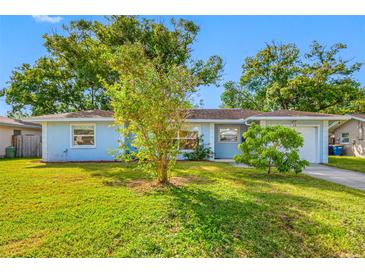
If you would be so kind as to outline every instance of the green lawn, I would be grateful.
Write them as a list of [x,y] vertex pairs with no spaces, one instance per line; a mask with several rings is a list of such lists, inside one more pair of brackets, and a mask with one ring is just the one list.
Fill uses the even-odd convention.
[[365,257],[365,193],[338,185],[310,178],[304,175],[274,174],[269,182],[264,172],[233,167],[226,163],[196,162],[180,162],[174,172],[178,186],[163,189],[154,187],[144,180],[145,176],[131,167],[116,163],[89,163],[45,164],[35,160],[0,160],[0,257]]
[[329,161],[328,165],[340,168],[356,171],[363,172],[365,173],[365,158],[358,157],[340,156],[329,156]]

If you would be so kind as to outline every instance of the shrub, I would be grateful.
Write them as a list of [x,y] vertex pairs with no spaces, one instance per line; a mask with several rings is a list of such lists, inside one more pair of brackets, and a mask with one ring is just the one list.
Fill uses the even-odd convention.
[[211,148],[209,147],[205,147],[203,141],[203,136],[201,136],[197,138],[197,146],[196,146],[194,151],[192,152],[187,152],[182,155],[188,160],[192,161],[205,160],[212,156],[213,154],[213,152]]
[[245,141],[239,145],[239,149],[243,152],[239,155],[235,155],[234,160],[237,162],[244,163],[260,169],[267,169],[268,174],[270,174],[272,167],[276,167],[279,172],[287,172],[292,170],[297,173],[301,172],[303,168],[309,164],[307,160],[301,160],[299,154],[299,148],[303,146],[303,137],[293,129],[282,126],[273,126],[261,127],[258,125],[254,124],[243,134]]

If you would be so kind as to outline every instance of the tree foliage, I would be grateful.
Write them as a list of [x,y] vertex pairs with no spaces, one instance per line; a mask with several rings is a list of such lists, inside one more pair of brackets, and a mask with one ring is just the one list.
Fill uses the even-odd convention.
[[224,83],[225,90],[221,98],[225,107],[251,109],[263,111],[279,110],[283,109],[318,112],[341,113],[362,111],[365,107],[364,103],[365,97],[364,89],[353,75],[360,70],[361,64],[356,62],[351,64],[349,60],[345,60],[339,57],[340,52],[346,48],[345,44],[339,43],[327,48],[315,41],[310,46],[310,51],[302,55],[295,44],[279,44],[273,43],[269,44],[254,56],[246,58],[242,67],[242,75],[239,83],[231,82]]
[[303,146],[303,138],[293,129],[283,126],[272,126],[262,127],[253,123],[243,135],[245,140],[238,146],[242,153],[239,155],[235,155],[234,160],[237,162],[244,163],[251,166],[262,169],[267,169],[269,175],[273,166],[280,172],[284,172],[293,171],[297,173],[301,172],[304,167],[309,164],[306,160],[301,160],[299,154],[299,148]]
[[[134,136],[130,139],[135,150],[130,150],[126,141],[121,143],[121,157],[126,160],[137,159],[140,167],[155,176],[159,183],[167,184],[169,180],[169,172],[174,165],[178,149],[176,138],[187,113],[186,109],[190,106],[190,97],[202,80],[182,65],[170,64],[168,69],[160,68],[160,58],[150,59],[142,45],[135,44],[120,47],[118,51],[106,58],[114,69],[124,73],[119,73],[119,80],[111,85],[106,84],[114,111],[116,124],[121,126],[122,136]],[[127,149],[130,153],[124,153]]]
[[7,87],[0,92],[0,96],[6,96],[6,102],[12,106],[11,114],[36,115],[90,109],[102,109],[107,110],[111,108],[109,96],[104,87],[105,82],[111,84],[119,79],[119,74],[124,72],[115,70],[103,58],[108,54],[112,54],[119,51],[120,46],[131,44],[138,44],[142,45],[147,59],[154,60],[160,69],[168,70],[172,66],[182,66],[200,79],[199,85],[218,84],[222,67],[222,59],[216,55],[205,60],[192,60],[191,49],[200,28],[190,20],[172,20],[170,26],[150,20],[144,19],[133,16],[111,16],[106,18],[105,22],[80,20],[72,22],[68,25],[64,26],[61,33],[44,34],[43,38],[48,54],[36,61],[34,65],[24,64],[14,69]]

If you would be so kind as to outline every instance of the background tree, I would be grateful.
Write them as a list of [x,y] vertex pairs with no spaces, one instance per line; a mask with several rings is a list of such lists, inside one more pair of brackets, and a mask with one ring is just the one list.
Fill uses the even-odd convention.
[[[119,50],[112,55],[105,56],[114,69],[121,72],[118,81],[111,85],[106,84],[111,98],[111,103],[115,113],[116,124],[121,126],[122,136],[129,136],[133,133],[132,145],[137,150],[130,150],[128,154],[123,152],[128,149],[126,141],[121,143],[121,157],[128,160],[137,158],[139,166],[156,177],[160,184],[169,184],[169,172],[174,165],[178,149],[176,138],[187,113],[186,109],[190,106],[190,98],[202,80],[182,65],[171,64],[167,67],[160,67],[160,58],[150,59],[142,45],[135,44],[122,46]],[[129,126],[124,126],[127,121]]]
[[80,20],[71,22],[68,26],[63,26],[62,33],[44,34],[44,45],[48,51],[47,55],[36,61],[34,65],[24,64],[13,70],[8,86],[0,92],[0,96],[6,96],[6,102],[12,106],[11,114],[36,115],[90,109],[111,109],[110,99],[104,87],[105,82],[111,84],[119,79],[119,74],[124,72],[115,70],[103,59],[106,54],[112,54],[117,51],[121,45],[138,43],[143,46],[146,58],[151,59],[158,59],[159,68],[169,69],[171,65],[181,66],[191,71],[192,74],[200,79],[199,85],[218,84],[222,67],[222,59],[216,55],[204,60],[193,60],[191,56],[191,49],[200,28],[190,20],[172,20],[170,26],[150,20],[143,19],[133,16],[111,16],[106,18],[106,22]]
[[338,56],[341,51],[346,48],[345,44],[339,43],[327,48],[315,41],[310,46],[310,51],[302,56],[295,44],[282,44],[270,43],[253,57],[246,58],[242,67],[242,75],[239,83],[230,82],[224,83],[225,90],[221,98],[224,106],[230,108],[247,108],[264,111],[278,110],[283,109],[318,112],[341,113],[361,111],[365,108],[364,103],[365,96],[364,89],[359,82],[354,79],[354,73],[360,70],[361,63],[351,63]]
[[245,142],[238,145],[242,153],[233,157],[236,162],[244,163],[251,166],[262,169],[267,169],[269,175],[271,172],[273,166],[280,172],[284,172],[293,171],[297,173],[301,172],[304,167],[309,164],[306,160],[301,160],[299,154],[299,148],[303,146],[303,137],[293,129],[283,126],[273,126],[261,127],[256,124],[252,124],[244,134]]

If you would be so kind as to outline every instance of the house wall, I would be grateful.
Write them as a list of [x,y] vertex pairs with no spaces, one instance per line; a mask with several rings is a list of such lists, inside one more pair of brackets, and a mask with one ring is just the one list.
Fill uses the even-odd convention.
[[[120,136],[111,122],[89,122],[96,125],[96,148],[71,148],[71,134],[70,125],[77,123],[63,122],[47,122],[43,124],[43,145],[42,149],[43,153],[43,160],[51,162],[66,161],[113,161],[114,157],[111,152],[118,147]],[[317,121],[309,120],[307,121],[295,121],[296,126],[312,126],[316,127],[318,139],[318,162],[323,163],[328,163],[328,121]],[[206,122],[189,122],[186,126],[196,126],[199,130],[199,135],[203,135],[203,139],[204,145],[212,148],[213,152],[218,153],[221,148],[216,142],[216,135],[215,133],[216,123]],[[260,125],[277,125],[279,124],[293,127],[293,121],[278,121],[261,121]],[[247,129],[247,126],[240,124],[241,134]],[[233,155],[239,153],[235,143],[234,150],[231,154]],[[183,150],[177,159],[183,159]],[[88,124],[84,122],[80,124]]]
[[[241,141],[241,139],[239,143],[227,144],[219,144],[217,141],[217,134],[216,136],[217,125],[232,125],[240,127],[240,136],[247,130],[247,126],[242,124],[237,123],[235,124],[227,123],[221,122],[223,123],[203,122],[190,122],[185,125],[187,126],[198,127],[200,135],[203,135],[203,142],[205,147],[210,147],[213,152],[211,159],[217,158],[217,156],[224,156],[220,158],[233,158],[233,156],[239,153],[238,145]],[[184,160],[183,153],[187,151],[183,151],[178,155],[177,160]]]
[[295,127],[308,126],[314,126],[318,128],[318,135],[319,141],[318,139],[319,153],[319,163],[328,163],[328,121],[320,121],[310,120],[296,121],[295,121],[294,125],[292,120],[274,120],[270,121],[260,121],[260,125],[282,125],[290,127],[297,126]]
[[[52,162],[67,161],[113,161],[114,157],[112,154],[113,149],[115,151],[118,147],[120,136],[112,122],[84,122],[80,123],[74,122],[48,122],[43,124],[43,149],[42,147],[43,154],[42,156],[44,161]],[[95,137],[95,148],[71,148],[71,130],[70,128],[71,124],[96,124]]]
[[21,130],[21,134],[24,135],[41,135],[41,129],[31,129],[19,127],[4,126],[0,125],[0,157],[4,157],[5,155],[5,151],[6,147],[10,146],[11,144],[12,137],[14,130]]
[[[203,137],[203,143],[205,147],[211,147],[214,152],[214,123],[196,122],[190,122],[185,124],[186,127],[197,127],[199,131],[199,135]],[[184,152],[190,152],[188,151],[181,151],[177,158],[179,160],[184,160],[184,155],[183,157]]]
[[[43,134],[42,155],[43,161],[50,162],[75,161],[113,161],[114,157],[112,154],[118,147],[120,136],[111,122],[83,122],[78,124],[96,124],[96,148],[71,148],[71,132],[70,125],[78,123],[62,122],[45,122],[42,124]],[[203,141],[205,146],[211,146],[214,151],[214,145],[212,141],[214,137],[214,126],[212,127],[211,123],[189,123],[186,125],[198,127],[199,131],[199,135],[203,135]],[[183,159],[183,151],[178,157],[178,159]]]
[[[216,129],[216,123],[208,122],[189,122],[184,125],[184,127],[189,128],[197,128],[199,132],[199,136],[202,136],[203,140],[204,147],[210,147],[213,152],[212,159],[214,159],[218,152],[218,155],[222,154],[222,150],[226,150],[225,154],[229,153],[231,159],[234,155],[240,153],[237,147],[238,143],[236,144],[229,144],[229,147],[219,145],[217,142],[215,133]],[[191,151],[189,150],[182,150],[180,154],[177,157],[178,160],[184,160],[184,153]],[[238,124],[233,124],[241,128],[240,137],[247,128],[247,126]],[[133,138],[132,136],[129,138]]]
[[362,125],[364,130],[365,130],[365,122],[358,121],[353,119],[348,121],[335,130],[334,132],[336,143],[337,144],[341,144],[341,137],[342,133],[349,133],[350,144],[344,144],[344,154],[348,156],[365,157],[365,136],[359,138],[359,126]]
[[[247,130],[247,126],[242,124],[241,125],[237,124],[216,124],[215,127],[215,156],[216,158],[225,159],[232,159],[234,155],[240,154],[240,150],[238,149],[238,145],[241,143],[243,139],[242,134]],[[218,130],[220,126],[237,126],[240,128],[239,139],[237,143],[220,143],[218,139],[219,135]]]

